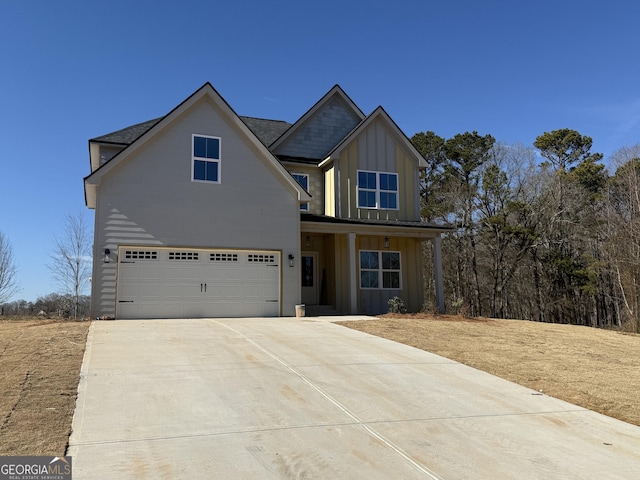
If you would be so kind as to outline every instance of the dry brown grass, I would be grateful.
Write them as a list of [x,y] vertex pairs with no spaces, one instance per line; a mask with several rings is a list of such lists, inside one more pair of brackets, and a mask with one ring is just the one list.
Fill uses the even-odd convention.
[[[406,344],[444,356],[573,403],[640,426],[640,336],[582,327],[509,320],[467,319],[449,316],[403,316],[383,316],[377,320],[340,322],[346,326]],[[65,451],[71,427],[83,354],[90,322],[31,319],[0,321],[0,455],[62,455]]]
[[43,319],[0,320],[0,455],[61,455],[65,453],[74,412],[80,369],[90,322],[80,322]]
[[385,315],[376,320],[339,322],[345,326],[419,348],[457,361],[572,403],[636,425],[640,425],[640,336],[579,326],[548,324],[515,320],[472,319],[450,316],[410,315]]

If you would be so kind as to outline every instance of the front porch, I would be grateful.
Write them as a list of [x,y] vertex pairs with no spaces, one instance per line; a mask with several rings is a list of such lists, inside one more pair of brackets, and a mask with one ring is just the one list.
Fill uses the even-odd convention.
[[440,233],[447,229],[413,222],[383,222],[347,220],[317,215],[303,214],[300,239],[301,253],[301,302],[308,306],[308,311],[331,312],[335,314],[379,314],[388,312],[388,299],[397,296],[401,298],[410,312],[422,311],[425,295],[422,262],[424,241],[432,241],[434,245],[433,251],[435,295],[437,308],[444,312],[444,303],[440,241]]

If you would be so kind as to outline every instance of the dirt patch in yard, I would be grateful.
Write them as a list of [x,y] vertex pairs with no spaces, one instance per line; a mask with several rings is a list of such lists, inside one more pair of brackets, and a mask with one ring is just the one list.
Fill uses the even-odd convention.
[[63,455],[70,435],[81,365],[90,322],[80,322],[36,319],[32,320],[0,320],[0,455]]
[[633,424],[640,425],[640,336],[580,326],[549,324],[516,320],[470,319],[452,316],[406,315],[385,315],[376,320],[338,322],[345,326],[412,346],[440,355],[569,402]]

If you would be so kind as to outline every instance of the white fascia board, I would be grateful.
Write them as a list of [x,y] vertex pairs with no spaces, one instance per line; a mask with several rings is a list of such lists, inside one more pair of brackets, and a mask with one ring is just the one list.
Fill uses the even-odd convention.
[[84,191],[85,189],[85,202],[86,206],[90,209],[95,209],[97,200],[97,189],[98,189],[97,185],[90,184],[89,185],[85,179]]

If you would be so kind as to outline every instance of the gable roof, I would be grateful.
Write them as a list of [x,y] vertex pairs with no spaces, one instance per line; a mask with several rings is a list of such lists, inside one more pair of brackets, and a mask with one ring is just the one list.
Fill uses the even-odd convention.
[[162,117],[133,125],[120,130],[103,135],[89,140],[91,142],[109,143],[113,144],[128,145],[134,142],[138,138],[159,122],[163,117]]
[[[278,155],[293,158],[313,158],[320,160],[351,130],[365,118],[365,114],[360,109],[349,97],[340,86],[336,84],[286,131],[270,145],[271,151]],[[313,137],[312,142],[321,137],[321,142],[309,151],[316,151],[320,149],[322,153],[310,156],[301,155],[302,151],[292,151],[284,146],[298,134]],[[312,126],[311,122],[325,109],[329,108],[334,101],[338,101],[344,109],[340,113],[342,117],[342,124],[334,118],[326,120],[326,124]],[[310,135],[305,135],[304,128],[316,129]],[[344,123],[345,116],[351,116],[353,121],[349,124]]]
[[337,144],[327,155],[325,159],[318,166],[323,166],[339,157],[339,154],[344,147],[377,119],[380,119],[388,125],[392,131],[409,152],[415,156],[418,162],[418,168],[426,168],[427,164],[425,159],[418,151],[409,139],[388,114],[382,106],[378,106],[372,113]]
[[[111,143],[118,143],[126,145],[124,149],[85,178],[85,203],[91,208],[95,208],[97,192],[97,187],[101,182],[103,176],[123,162],[147,142],[168,127],[175,119],[201,99],[205,98],[212,102],[226,114],[231,124],[243,134],[261,153],[266,162],[267,166],[275,175],[280,177],[288,187],[297,192],[298,200],[302,203],[310,201],[311,197],[291,175],[258,137],[235,112],[213,87],[209,82],[207,82],[165,116],[158,119],[136,125],[104,136],[111,140],[102,140]],[[141,132],[147,125],[151,126],[145,131]],[[131,140],[137,133],[139,136]],[[261,122],[254,122],[256,125]],[[263,131],[268,132],[269,128]],[[128,141],[132,143],[122,143]]]
[[[268,146],[276,139],[282,135],[287,129],[291,127],[291,124],[285,121],[255,118],[253,117],[240,116],[240,118],[261,141]],[[133,125],[89,140],[91,142],[105,143],[123,145],[130,145],[165,117],[161,117],[155,119]]]

